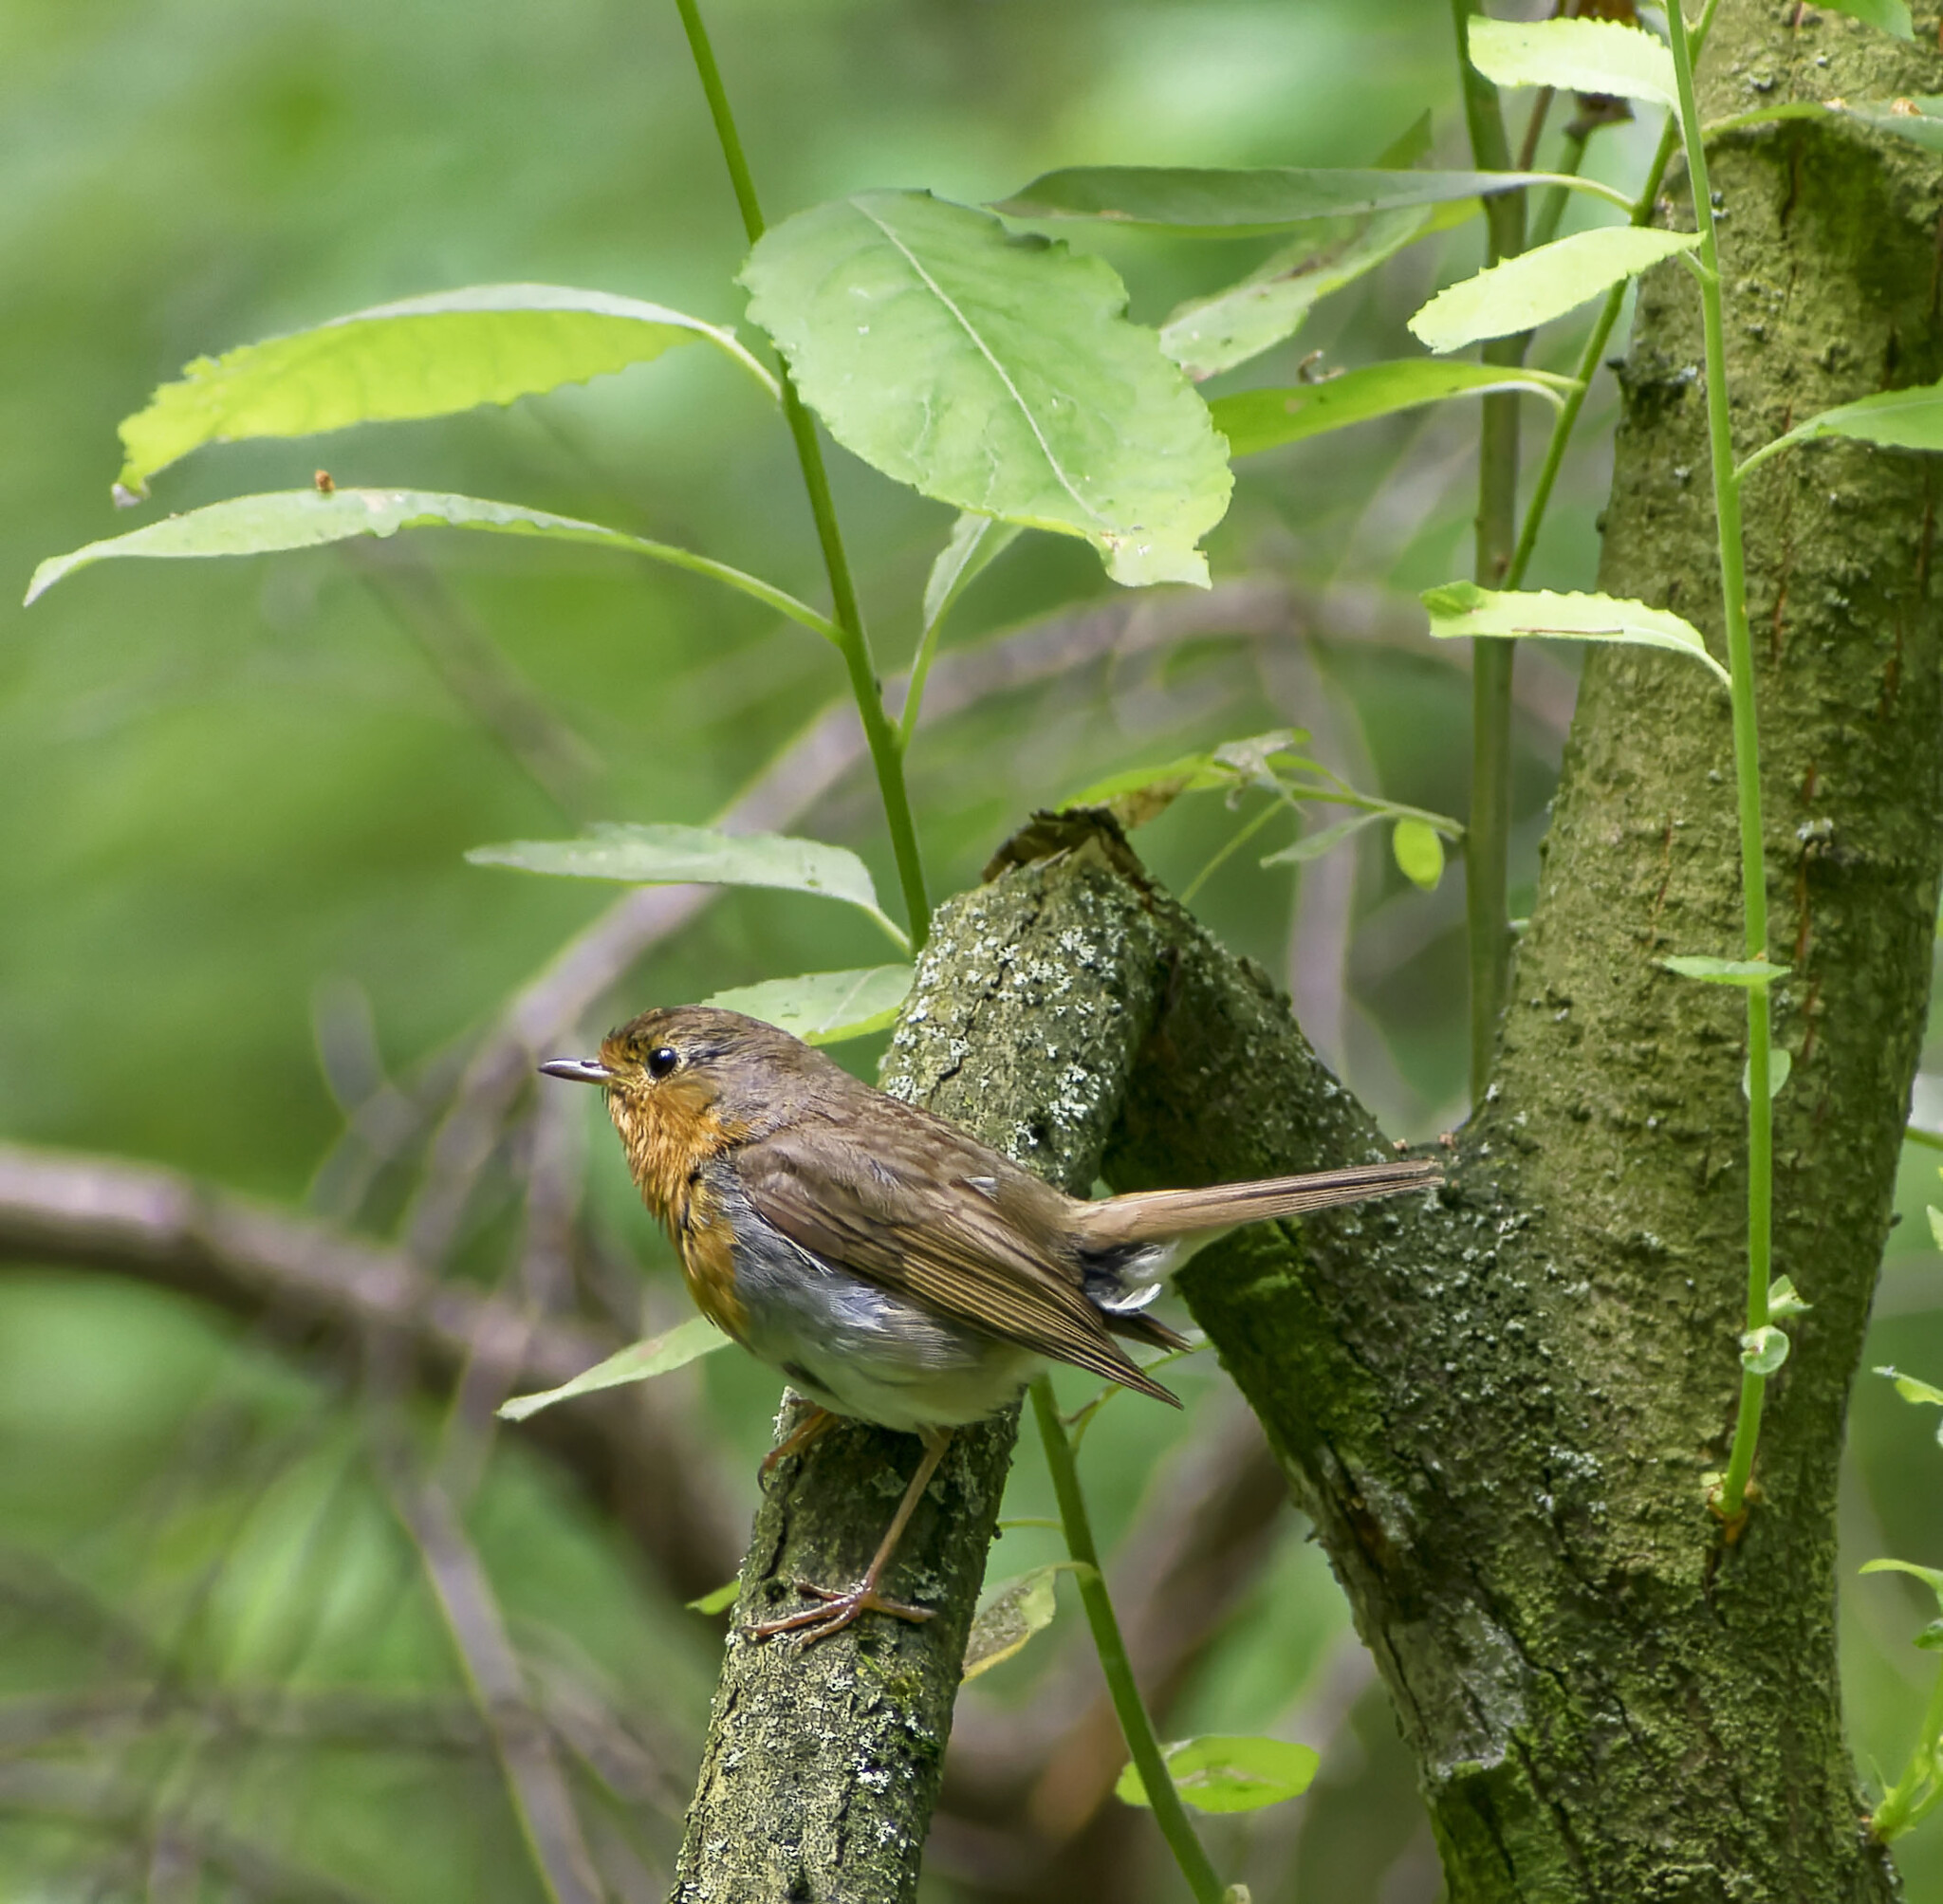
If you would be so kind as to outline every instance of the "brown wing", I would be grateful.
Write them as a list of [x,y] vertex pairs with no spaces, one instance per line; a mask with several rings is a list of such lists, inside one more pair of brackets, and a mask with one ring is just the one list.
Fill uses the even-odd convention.
[[987,1333],[1178,1405],[1175,1396],[1140,1371],[1111,1338],[1104,1320],[1083,1293],[1077,1266],[1057,1250],[1052,1227],[1058,1194],[949,1125],[902,1105],[874,1118],[867,1151],[837,1124],[791,1125],[737,1150],[737,1176],[757,1211],[798,1244],[860,1277]]

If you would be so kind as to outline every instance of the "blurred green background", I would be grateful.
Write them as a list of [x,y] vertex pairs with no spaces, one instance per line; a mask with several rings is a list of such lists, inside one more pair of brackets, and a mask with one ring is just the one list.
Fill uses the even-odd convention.
[[[0,619],[0,1130],[15,1140],[154,1160],[387,1234],[402,1219],[437,1099],[508,995],[615,899],[612,889],[467,867],[467,847],[603,819],[708,822],[842,688],[831,652],[737,597],[597,552],[423,533],[406,546],[220,564],[108,564]],[[466,1522],[616,1899],[660,1895],[721,1642],[615,1520],[518,1431],[488,1444],[424,1399],[388,1413],[370,1366],[120,1278],[10,1266],[0,1285],[0,1895],[12,1899],[528,1899],[542,1895],[416,1553],[381,1482],[383,1447],[469,1449]],[[407,294],[509,279],[600,287],[733,323],[742,236],[672,7],[661,4],[19,0],[0,12],[4,563],[17,597],[38,559],[214,497],[333,478],[506,498],[691,545],[822,601],[822,579],[787,438],[733,370],[701,351],[500,412],[301,443],[210,450],[164,474],[138,518],[111,510],[116,423],[190,358]],[[1020,817],[1111,770],[1288,724],[1349,778],[1408,803],[1462,814],[1468,688],[1459,657],[1428,652],[1412,594],[1469,566],[1471,415],[1455,406],[1253,460],[1212,544],[1213,597],[1115,592],[1083,546],[1027,537],[966,598],[947,649],[991,661],[920,730],[912,775],[935,894],[962,888]],[[975,204],[1060,163],[1365,163],[1431,107],[1441,157],[1459,163],[1448,10],[1426,0],[1028,6],[1020,0],[734,0],[709,12],[770,217],[861,186],[917,185]],[[1439,1883],[1394,1726],[1299,1517],[1260,1498],[1259,1456],[1215,1370],[1193,1368],[1188,1421],[1122,1400],[1086,1443],[1099,1520],[1137,1583],[1187,1501],[1236,1496],[1221,1593],[1178,1673],[1164,1729],[1271,1730],[1324,1749],[1308,1799],[1213,1831],[1220,1864],[1265,1900],[1432,1900]],[[1205,916],[1289,987],[1317,1043],[1403,1137],[1431,1136],[1463,1115],[1461,890],[1409,888],[1377,832],[1297,877],[1237,853],[1196,897]],[[1174,1895],[1142,1833],[1078,1774],[1093,1668],[1071,1618],[965,1695],[963,1747],[926,1881],[938,1901],[1047,1896],[1076,1857],[1127,1898]],[[634,967],[583,1034],[646,1004],[880,955],[869,927],[807,899],[741,895],[713,905]],[[1930,1425],[1871,1379],[1858,1401],[1844,1550],[1941,1562]],[[901,666],[948,515],[837,454],[835,480],[881,665]],[[1845,1594],[1844,1641],[1862,1763],[1899,1763],[1930,1674],[1910,1582],[1873,1580]],[[1286,382],[1310,349],[1347,364],[1406,352],[1402,318],[1477,254],[1475,228],[1397,257],[1238,380]],[[639,1329],[683,1313],[673,1269],[588,1102],[583,1275]],[[728,1354],[662,1385],[707,1492],[744,1524],[777,1384]],[[1916,1155],[1871,1357],[1943,1380],[1943,1287],[1920,1212],[1931,1164]],[[1082,235],[1125,275],[1139,318],[1239,275],[1270,248]],[[1521,661],[1518,875],[1526,888],[1572,692],[1568,663]],[[1602,381],[1542,547],[1536,585],[1588,582],[1613,398]],[[521,1117],[455,1238],[451,1273],[496,1284],[520,1253]],[[1186,886],[1238,823],[1213,802],[1177,806],[1138,841],[1161,878]],[[856,847],[895,892],[870,786],[852,769],[794,823]],[[1063,631],[1085,659],[1008,688],[1004,647]],[[389,1158],[346,1129],[378,1100],[419,1107]],[[995,1577],[1052,1558],[1052,1535],[1022,1528],[1000,1545]],[[1029,1435],[1007,1513],[1049,1510]],[[1908,1845],[1911,1896],[1943,1899],[1943,1856]],[[1636,132],[1595,147],[1597,170],[1632,176]],[[1541,338],[1535,361],[1569,364],[1571,336]]]

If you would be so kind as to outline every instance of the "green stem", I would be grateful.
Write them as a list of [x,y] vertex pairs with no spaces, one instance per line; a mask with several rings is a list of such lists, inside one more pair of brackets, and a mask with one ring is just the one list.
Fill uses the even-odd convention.
[[1207,862],[1179,896],[1179,904],[1187,906],[1213,873],[1235,852],[1271,820],[1286,809],[1283,802],[1272,802],[1241,827]]
[[1875,1810],[1869,1825],[1874,1836],[1884,1844],[1915,1825],[1943,1796],[1943,1786],[1918,1801],[1918,1793],[1934,1777],[1937,1743],[1943,1735],[1943,1668],[1939,1671],[1925,1710],[1921,1734],[1900,1777]]
[[1158,1826],[1198,1904],[1222,1904],[1225,1891],[1188,1820],[1141,1700],[1100,1564],[1074,1457],[1047,1377],[1041,1375],[1031,1383],[1031,1397],[1058,1502],[1069,1555],[1086,1570],[1075,1574],[1113,1706]]
[[[1470,1081],[1473,1104],[1482,1102],[1508,987],[1511,946],[1508,902],[1513,644],[1481,640],[1474,644],[1471,804],[1464,847],[1470,986]],[[1519,454],[1519,397],[1508,391],[1483,398],[1474,574],[1481,586],[1503,587],[1517,540],[1517,488]],[[1452,0],[1466,118],[1474,161],[1481,170],[1508,169],[1509,154],[1497,90],[1467,59],[1468,21],[1482,9],[1471,0]],[[1516,255],[1525,248],[1526,194],[1520,190],[1486,199],[1488,266]],[[1515,365],[1523,361],[1527,338],[1494,339],[1482,351],[1487,363]]]
[[[1758,730],[1750,633],[1748,620],[1739,481],[1735,473],[1728,390],[1721,275],[1708,169],[1686,26],[1677,1],[1666,10],[1678,90],[1680,119],[1699,241],[1697,259],[1703,323],[1706,393],[1724,613],[1731,682],[1732,729],[1741,855],[1745,956],[1767,958],[1767,918]],[[1747,1330],[1767,1326],[1771,1244],[1772,1116],[1770,1091],[1770,1011],[1768,987],[1747,988],[1749,1055],[1749,1129]],[[1744,1374],[1738,1419],[1718,1507],[1730,1525],[1743,1514],[1758,1437],[1766,1377]]]
[[[930,908],[897,736],[887,716],[835,510],[814,419],[803,404],[786,364],[780,374],[781,400],[799,461],[827,573],[842,655],[879,784],[909,918],[913,950],[921,950],[929,934]],[[716,62],[695,0],[675,0],[749,243],[758,242],[766,229],[753,182]]]
[[[1541,248],[1554,238],[1562,219],[1568,194],[1564,185],[1554,185],[1546,189],[1532,218],[1527,241],[1529,250]],[[1588,133],[1576,127],[1567,128],[1564,136],[1564,148],[1556,171],[1575,176],[1583,162],[1588,138]]]
[[1943,1133],[1932,1132],[1914,1125],[1905,1126],[1903,1135],[1905,1141],[1933,1150],[1943,1151]]

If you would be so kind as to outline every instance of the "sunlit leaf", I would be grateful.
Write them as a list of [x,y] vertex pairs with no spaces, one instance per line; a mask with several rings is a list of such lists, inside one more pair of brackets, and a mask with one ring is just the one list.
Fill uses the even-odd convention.
[[1750,465],[1765,460],[1788,446],[1822,437],[1840,436],[1871,442],[1880,446],[1928,452],[1943,451],[1943,383],[1878,393],[1812,416],[1767,445],[1748,460]]
[[704,1001],[707,1005],[758,1018],[813,1044],[833,1044],[869,1034],[892,1024],[911,987],[914,968],[900,963],[865,969],[820,972],[768,981],[718,993]]
[[731,358],[774,395],[774,380],[728,330],[657,305],[596,291],[543,285],[516,284],[474,287],[379,306],[189,364],[181,380],[160,386],[147,407],[120,425],[127,461],[119,481],[139,495],[157,471],[205,443],[320,434],[361,422],[428,417],[494,404],[614,372],[692,342],[707,342]]
[[1495,83],[1509,87],[1551,87],[1561,91],[1636,98],[1672,108],[1677,105],[1677,86],[1672,56],[1665,43],[1638,28],[1615,22],[1580,18],[1560,18],[1528,22],[1501,21],[1474,14],[1469,23],[1468,47],[1471,64]]
[[922,633],[928,635],[938,625],[975,578],[1023,533],[1020,526],[970,511],[959,514],[946,544],[934,561],[927,580],[922,604]]
[[962,1676],[967,1682],[1019,1653],[1034,1635],[1049,1625],[1057,1614],[1055,1583],[1063,1563],[1051,1563],[1032,1570],[994,1589],[974,1617],[968,1638]]
[[1094,166],[1063,169],[1044,175],[993,208],[1010,217],[1034,220],[1080,218],[1166,229],[1179,236],[1237,237],[1269,234],[1323,218],[1356,216],[1476,197],[1556,180],[1545,174],[1385,169],[1274,168],[1230,170],[1180,167]]
[[1933,1241],[1939,1250],[1943,1250],[1943,1211],[1934,1206],[1926,1206],[1926,1210]]
[[725,1611],[734,1603],[740,1589],[740,1581],[732,1579],[721,1586],[696,1599],[685,1603],[687,1609],[710,1616]]
[[1206,562],[1195,545],[1224,515],[1233,478],[1204,405],[1151,331],[1125,318],[1126,290],[1109,266],[1038,239],[1015,239],[990,215],[917,193],[873,192],[818,206],[771,229],[752,250],[741,276],[751,294],[750,315],[779,344],[804,396],[846,448],[897,480],[964,509],[1089,541],[1115,580],[1132,585],[1171,581],[1207,584]]
[[717,884],[790,890],[831,897],[857,906],[901,944],[904,935],[880,910],[868,868],[849,850],[816,841],[765,833],[734,834],[687,825],[602,823],[581,839],[548,841],[523,841],[474,848],[465,856],[472,864],[509,867],[528,872],[642,884]]
[[1578,386],[1576,379],[1542,372],[1428,359],[1410,359],[1366,365],[1317,382],[1290,387],[1256,389],[1215,397],[1209,405],[1216,427],[1228,437],[1232,456],[1239,457],[1431,402],[1509,390],[1532,393],[1558,404]]
[[1441,291],[1409,319],[1409,327],[1432,351],[1444,354],[1478,341],[1525,331],[1564,314],[1609,289],[1611,286],[1699,245],[1697,235],[1628,226],[1611,226],[1577,232],[1508,260]]
[[1490,592],[1465,581],[1426,591],[1421,599],[1431,618],[1431,633],[1437,638],[1547,638],[1657,647],[1685,654],[1706,665],[1725,685],[1730,680],[1727,670],[1710,655],[1698,631],[1677,615],[1638,601],[1592,594],[1539,592]]
[[1443,843],[1435,829],[1416,818],[1397,821],[1392,833],[1393,855],[1398,867],[1411,881],[1422,890],[1434,891],[1440,880],[1446,863]]
[[[1208,1735],[1169,1747],[1163,1756],[1180,1799],[1204,1812],[1222,1813],[1251,1811],[1299,1796],[1309,1787],[1321,1760],[1318,1751],[1306,1745],[1263,1737]],[[1127,1764],[1115,1785],[1116,1796],[1128,1804],[1145,1806],[1151,1802],[1136,1765]]]
[[1883,30],[1905,41],[1914,40],[1914,30],[1911,11],[1905,0],[1817,0],[1824,9],[1844,14]]
[[344,488],[274,492],[229,499],[46,560],[37,566],[25,601],[29,604],[69,573],[101,561],[123,558],[196,559],[269,553],[327,545],[361,536],[389,537],[405,528],[442,527],[526,536],[607,547],[641,556],[718,581],[834,640],[835,625],[809,606],[755,577],[690,551],[581,521],[507,504],[436,492]]
[[1665,969],[1681,976],[1704,982],[1729,985],[1749,989],[1763,988],[1788,974],[1790,967],[1763,960],[1734,960],[1698,955],[1674,955],[1656,961]]
[[496,1412],[501,1418],[518,1423],[542,1410],[572,1397],[660,1376],[727,1345],[731,1339],[698,1315],[657,1337],[633,1344],[555,1389],[509,1398]]

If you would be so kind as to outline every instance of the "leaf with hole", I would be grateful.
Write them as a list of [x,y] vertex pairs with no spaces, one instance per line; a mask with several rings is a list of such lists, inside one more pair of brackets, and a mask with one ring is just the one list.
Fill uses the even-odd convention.
[[690,551],[584,522],[507,504],[438,492],[342,488],[272,492],[226,500],[46,560],[35,569],[25,601],[29,605],[68,574],[101,561],[124,558],[201,559],[271,553],[324,545],[362,536],[388,538],[406,528],[443,527],[540,537],[553,542],[591,545],[646,557],[722,582],[835,641],[835,625],[825,617],[760,579]]
[[1038,1567],[993,1589],[975,1614],[968,1638],[962,1675],[967,1682],[1018,1654],[1035,1635],[1049,1625],[1057,1614],[1056,1581],[1061,1570],[1073,1570],[1074,1562],[1059,1562]]
[[1227,436],[1232,456],[1248,455],[1414,407],[1454,398],[1513,390],[1543,397],[1559,406],[1579,386],[1576,379],[1539,371],[1423,359],[1409,359],[1362,366],[1316,382],[1278,388],[1261,388],[1214,397],[1210,406],[1215,426]]
[[1108,265],[1039,239],[1012,238],[995,217],[919,193],[868,192],[810,209],[769,230],[743,267],[750,315],[779,344],[802,393],[845,448],[901,483],[969,511],[1087,540],[1116,581],[1132,586],[1168,581],[1208,583],[1199,539],[1224,516],[1233,478],[1201,398],[1148,329],[1127,320],[1125,288]]
[[768,981],[718,993],[704,1001],[710,1007],[735,1011],[767,1022],[814,1045],[833,1044],[867,1035],[892,1025],[911,987],[915,970],[907,964],[896,964],[864,969],[820,972]]
[[775,381],[729,330],[659,305],[601,292],[546,285],[516,284],[474,287],[378,306],[188,364],[181,381],[161,385],[146,407],[120,425],[126,457],[120,485],[140,495],[152,475],[204,443],[318,434],[361,422],[423,418],[499,403],[618,371],[689,342],[708,342],[776,396]]
[[1494,83],[1508,87],[1544,87],[1589,95],[1615,95],[1645,101],[1672,109],[1677,106],[1677,84],[1672,56],[1665,43],[1640,28],[1618,22],[1584,18],[1560,18],[1533,21],[1503,21],[1473,13],[1469,26],[1468,47],[1471,64]]
[[1399,209],[1447,203],[1556,181],[1551,174],[1396,169],[1273,168],[1229,170],[1179,167],[1095,166],[1062,169],[1042,176],[992,209],[1011,218],[1034,220],[1086,219],[1165,230],[1175,235],[1230,238],[1268,235],[1324,218],[1367,216]]
[[715,884],[795,891],[841,900],[861,910],[908,952],[903,934],[880,910],[868,868],[850,850],[813,840],[764,833],[735,834],[688,825],[601,823],[581,839],[547,841],[521,841],[474,848],[464,856],[472,864],[638,884]]
[[557,1388],[509,1398],[496,1410],[500,1418],[518,1423],[549,1406],[577,1396],[650,1378],[670,1372],[727,1345],[731,1339],[698,1315],[657,1337],[634,1343]]
[[[1231,1813],[1255,1810],[1299,1796],[1309,1787],[1321,1760],[1318,1752],[1307,1745],[1256,1736],[1207,1735],[1170,1746],[1163,1756],[1180,1799],[1205,1813]],[[1128,1804],[1146,1807],[1151,1802],[1138,1767],[1129,1762],[1115,1785],[1116,1796]]]
[[1502,262],[1439,292],[1409,320],[1408,327],[1431,350],[1441,355],[1476,342],[1523,332],[1563,315],[1606,291],[1614,285],[1699,245],[1697,235],[1628,226],[1611,226],[1577,232]]
[[1465,581],[1428,590],[1420,597],[1430,616],[1432,635],[1442,638],[1487,637],[1504,638],[1538,637],[1661,648],[1687,655],[1707,666],[1725,686],[1730,682],[1728,671],[1709,654],[1698,631],[1677,615],[1633,601],[1594,594],[1538,592],[1490,592]]

